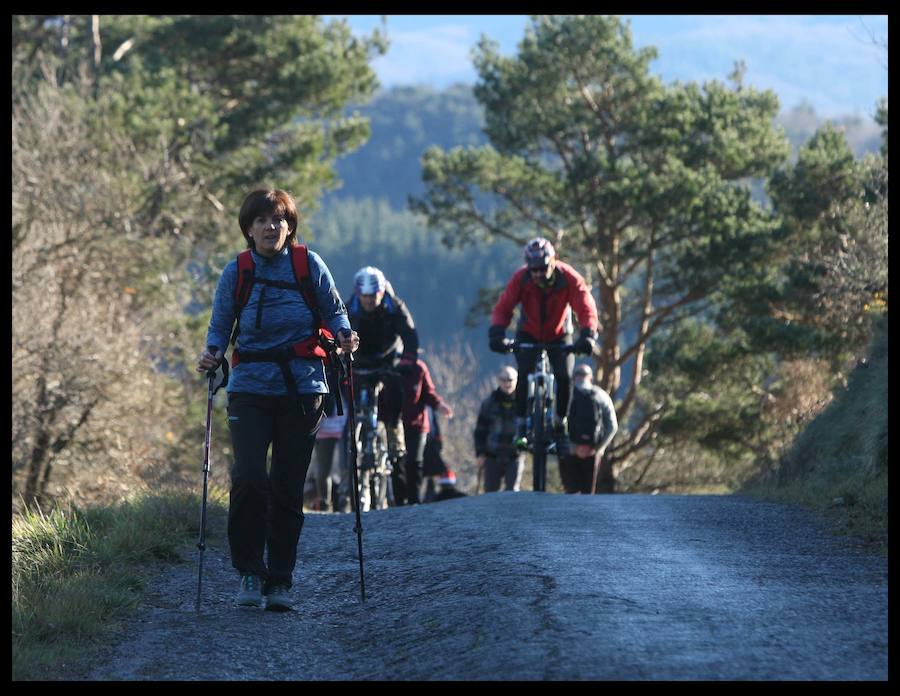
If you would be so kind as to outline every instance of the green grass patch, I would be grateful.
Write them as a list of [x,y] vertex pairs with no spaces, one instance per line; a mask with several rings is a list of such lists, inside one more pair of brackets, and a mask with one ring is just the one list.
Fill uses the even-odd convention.
[[[200,496],[178,491],[133,496],[116,505],[81,508],[68,503],[46,512],[30,509],[12,521],[12,679],[17,680],[64,678],[64,664],[82,657],[86,651],[109,638],[121,620],[139,603],[147,570],[152,563],[181,561],[179,549],[199,533]],[[209,528],[221,527],[226,513],[227,493],[217,491],[210,493]]]
[[888,435],[888,326],[886,318],[876,326],[867,356],[850,374],[846,388],[839,388],[829,406],[797,436],[776,471],[747,485],[741,492],[776,501],[803,506],[823,514],[834,523],[837,532],[860,538],[877,551],[887,554],[888,532],[888,470],[887,457]]

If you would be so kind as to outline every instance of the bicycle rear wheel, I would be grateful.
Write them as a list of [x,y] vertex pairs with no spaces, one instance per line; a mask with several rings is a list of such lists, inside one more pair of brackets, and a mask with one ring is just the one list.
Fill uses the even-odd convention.
[[540,383],[535,383],[534,396],[532,407],[532,424],[534,435],[532,451],[533,473],[533,490],[544,492],[546,484],[547,438],[544,415],[544,385]]

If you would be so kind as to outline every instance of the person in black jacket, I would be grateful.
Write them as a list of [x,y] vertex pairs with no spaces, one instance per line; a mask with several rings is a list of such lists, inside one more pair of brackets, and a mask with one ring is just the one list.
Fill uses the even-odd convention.
[[524,453],[516,449],[514,442],[517,424],[515,394],[518,373],[516,369],[510,366],[504,366],[497,374],[498,386],[481,404],[474,433],[476,460],[480,475],[484,476],[484,489],[486,493],[500,490],[501,483],[506,491],[519,491],[524,464]]
[[569,412],[569,430],[573,449],[570,454],[560,459],[560,473],[565,493],[613,493],[615,482],[610,462],[603,462],[603,455],[616,433],[618,425],[612,399],[605,391],[592,383],[592,369],[586,364],[578,364],[574,371],[574,390]]
[[[404,468],[406,446],[401,415],[403,395],[403,374],[415,368],[419,345],[419,339],[411,313],[404,302],[394,292],[382,271],[372,266],[366,266],[358,271],[354,278],[354,293],[346,303],[350,325],[359,337],[359,348],[355,355],[355,369],[394,368],[398,372],[385,378],[378,401],[379,419],[384,422],[387,431],[389,455],[394,467]],[[402,345],[402,353],[397,357]]]

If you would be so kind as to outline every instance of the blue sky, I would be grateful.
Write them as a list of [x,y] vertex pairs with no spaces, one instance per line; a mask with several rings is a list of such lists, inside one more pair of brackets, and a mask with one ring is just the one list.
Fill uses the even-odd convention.
[[[804,101],[812,105],[819,116],[839,116],[849,114],[872,116],[877,101],[887,93],[887,15],[624,15],[631,23],[634,46],[656,45],[659,56],[650,69],[668,83],[674,80],[702,82],[713,79],[724,81],[738,58],[746,63],[745,84],[761,89],[773,89],[779,96],[784,111]],[[392,44],[387,54],[372,63],[383,85],[424,84],[440,89],[455,82],[474,83],[477,77],[471,63],[471,50],[483,32],[498,42],[503,53],[512,56],[528,22],[526,15],[386,15],[387,31]],[[380,25],[380,15],[342,15],[356,33],[365,33]]]

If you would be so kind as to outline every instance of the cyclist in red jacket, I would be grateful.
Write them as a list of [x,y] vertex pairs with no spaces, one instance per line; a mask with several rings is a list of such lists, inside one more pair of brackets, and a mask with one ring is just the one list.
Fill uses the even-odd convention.
[[[597,338],[598,318],[596,304],[582,276],[571,266],[557,259],[554,248],[548,240],[539,237],[526,244],[524,251],[525,265],[514,273],[492,312],[489,338],[491,350],[501,353],[509,352],[512,342],[504,336],[517,304],[522,304],[515,341],[565,344],[571,342],[573,329],[572,318],[573,309],[581,327],[580,338],[574,343],[576,352],[589,354],[594,352]],[[548,355],[556,382],[556,414],[554,429],[558,455],[563,456],[568,453],[567,413],[572,392],[573,355],[551,350]],[[527,376],[534,370],[539,354],[537,350],[515,352],[520,378],[516,386],[517,446],[521,448],[527,446],[525,435],[528,381]]]

